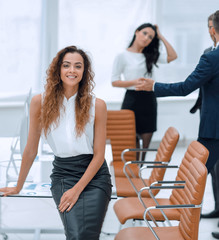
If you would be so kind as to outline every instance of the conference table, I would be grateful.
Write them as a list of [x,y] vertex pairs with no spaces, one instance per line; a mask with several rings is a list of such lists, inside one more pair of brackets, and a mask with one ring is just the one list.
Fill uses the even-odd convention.
[[[38,198],[52,198],[51,191],[50,192],[51,183],[48,181],[44,182],[39,182],[25,183],[23,187],[23,188],[19,194],[7,196],[7,198],[31,198],[29,199]],[[40,240],[40,235],[43,234],[64,234],[64,229],[50,228],[16,228],[2,227],[2,223],[1,220],[2,216],[1,207],[1,197],[3,197],[3,193],[0,192],[0,235],[2,235],[4,240],[7,240],[8,238],[7,234],[12,233],[33,233],[33,240]],[[111,199],[117,199],[115,180],[113,167],[109,165],[109,168],[112,179],[112,192]],[[106,143],[105,158],[110,156],[111,157],[112,156],[112,152],[111,145],[109,140],[107,140]],[[16,183],[15,183],[10,182],[8,186],[15,186]],[[44,158],[43,156],[39,156],[39,160],[40,158],[42,162]],[[47,155],[50,160],[52,159],[51,156]]]
[[[51,191],[50,192],[51,183],[47,182],[40,182],[38,183],[25,183],[23,188],[21,192],[18,194],[8,196],[6,197],[17,198],[52,198]],[[113,184],[112,191],[111,199],[117,199],[117,197],[115,183],[114,177],[112,173],[111,172],[112,180]],[[8,187],[12,187],[16,185],[15,183],[9,183]],[[3,197],[3,193],[0,192],[0,197]]]
[[[47,182],[42,182],[38,183],[25,183],[25,184],[22,190],[19,194],[7,196],[10,198],[31,198],[29,199],[36,198],[42,198],[40,199],[47,198],[52,198],[51,191],[50,192],[51,183]],[[64,234],[64,230],[61,228],[62,229],[52,228],[16,228],[2,227],[1,220],[2,215],[1,210],[1,203],[0,205],[0,234],[3,235],[3,240],[7,240],[8,238],[7,234],[12,233],[33,233],[33,240],[40,240],[40,235],[43,234]],[[112,172],[114,170],[111,168],[112,184],[113,184],[112,191],[111,199],[117,199],[114,175]],[[0,202],[3,195],[0,191]],[[9,186],[14,186],[15,184],[10,182]]]

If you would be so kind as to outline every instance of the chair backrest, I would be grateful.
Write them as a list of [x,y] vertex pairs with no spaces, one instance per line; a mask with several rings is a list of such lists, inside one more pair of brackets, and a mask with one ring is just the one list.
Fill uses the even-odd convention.
[[[191,204],[200,205],[202,202],[205,189],[207,174],[207,169],[205,165],[200,159],[198,159],[194,158],[188,165],[188,169],[187,174],[185,177],[185,181],[186,181],[185,187],[182,192],[184,192],[184,194],[182,200],[182,204]],[[188,208],[186,209],[181,209],[179,228],[182,235],[185,240],[197,240],[198,238],[200,215],[201,208]]]
[[[188,173],[190,164],[193,160],[195,158],[196,158],[204,164],[206,163],[209,153],[209,152],[202,144],[197,141],[194,141],[189,144],[189,145],[186,152],[185,153],[181,163],[178,170],[176,178],[176,181],[185,181],[186,178]],[[185,197],[185,192],[181,189],[174,189],[171,194],[170,199],[173,203],[174,204],[183,204],[183,200]]]
[[[113,161],[122,161],[121,158],[121,154],[124,149],[131,148],[136,148],[136,136],[135,117],[134,112],[130,110],[110,110],[108,111],[107,112],[107,139],[110,139],[111,145],[112,147]],[[136,156],[134,152],[130,152],[126,154],[126,160],[128,161],[135,160]]]
[[[178,142],[179,138],[179,134],[177,130],[173,127],[169,127],[166,131],[160,143],[156,156],[155,161],[168,162],[170,161],[171,157],[176,146]],[[163,180],[164,175],[166,170],[166,168],[154,168],[151,173],[149,179],[149,184],[150,184],[156,181]],[[155,194],[160,190],[153,190],[153,193]]]

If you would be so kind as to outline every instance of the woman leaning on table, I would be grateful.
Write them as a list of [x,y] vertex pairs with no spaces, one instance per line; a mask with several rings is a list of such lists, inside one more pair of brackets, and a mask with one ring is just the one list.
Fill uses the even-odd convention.
[[104,158],[106,131],[106,121],[107,115],[106,106],[103,100],[94,97],[92,93],[94,84],[91,63],[86,53],[82,50],[74,46],[70,46],[59,51],[49,67],[47,74],[47,82],[44,95],[37,95],[32,98],[30,109],[30,126],[28,140],[23,156],[21,168],[18,181],[16,187],[0,189],[0,191],[4,192],[4,196],[15,194],[20,192],[37,153],[39,141],[42,132],[46,138],[55,156],[51,177],[52,183],[51,192],[61,217],[65,230],[66,240],[82,240],[87,239],[98,240],[105,215],[111,195],[111,179],[106,162]]
[[[126,89],[126,93],[122,105],[122,109],[129,109],[135,111],[136,125],[136,131],[139,137],[143,139],[143,147],[148,148],[154,131],[157,129],[157,103],[156,98],[153,92],[135,91],[135,86],[145,78],[152,77],[154,64],[156,67],[158,63],[169,63],[177,58],[177,54],[173,48],[160,32],[158,26],[147,23],[146,22],[138,27],[135,32],[132,40],[127,49],[121,53],[117,55],[114,61],[112,73],[112,85],[115,87],[122,87]],[[166,53],[160,53],[159,48],[160,39],[163,42],[166,49]],[[145,155],[143,155],[144,160]]]

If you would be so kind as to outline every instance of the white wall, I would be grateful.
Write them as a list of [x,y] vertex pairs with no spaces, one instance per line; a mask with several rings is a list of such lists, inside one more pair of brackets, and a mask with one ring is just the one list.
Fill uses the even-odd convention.
[[[184,80],[196,65],[203,50],[212,44],[207,27],[207,19],[209,15],[218,9],[218,0],[185,0],[181,1],[171,0],[156,0],[146,1],[152,5],[146,5],[144,0],[129,1],[125,0],[105,1],[100,0],[92,1],[68,0],[54,1],[49,3],[59,4],[58,12],[57,31],[59,48],[67,44],[78,43],[72,36],[80,35],[78,39],[85,39],[84,47],[93,54],[96,73],[96,94],[105,100],[110,108],[120,106],[125,90],[112,88],[110,80],[110,74],[113,58],[108,54],[110,42],[114,54],[127,45],[135,27],[144,21],[151,21],[158,24],[161,31],[175,48],[178,54],[178,59],[167,65],[161,65],[156,69],[155,80],[165,82],[174,82]],[[40,85],[42,73],[38,71],[42,53],[40,49],[41,39],[41,24],[41,18],[45,12],[40,8],[47,6],[40,1],[21,0],[18,5],[16,0],[0,0],[0,18],[1,22],[0,33],[1,68],[0,109],[0,136],[13,135],[20,118],[22,103],[18,101],[24,98],[32,83],[35,87]],[[190,114],[189,110],[195,100],[197,93],[189,97],[180,99],[158,99],[158,130],[154,135],[154,140],[160,139],[168,125],[176,126],[181,134],[181,138],[192,139],[197,137],[197,133],[199,118],[198,113],[194,115]],[[94,39],[100,43],[99,48],[92,48]],[[68,20],[78,16],[74,23],[75,27]],[[103,64],[109,69],[101,73]],[[87,6],[86,1],[94,4],[92,8]],[[91,33],[87,35],[86,23]],[[103,58],[97,57],[96,53],[102,54]],[[108,28],[112,32],[115,28],[115,34],[109,33]],[[81,22],[84,18],[85,24],[83,28]],[[104,44],[106,39],[110,40],[108,44]],[[15,96],[8,95],[11,90]],[[111,6],[107,7],[110,2],[116,7]],[[108,18],[104,19],[104,10]],[[149,17],[147,9],[151,11]],[[17,6],[11,9],[10,5]],[[78,13],[80,7],[81,15],[74,12]],[[129,21],[132,16],[133,22]],[[94,36],[98,36],[98,40]]]
[[[158,98],[158,122],[157,131],[154,135],[152,141],[155,142],[159,142],[167,128],[171,126],[175,127],[179,131],[180,135],[180,140],[183,142],[188,142],[197,139],[198,134],[199,116],[199,111],[194,114],[189,113],[190,108],[192,107],[195,101],[195,97],[191,95],[185,98],[183,97],[177,98],[173,97],[169,98]],[[7,99],[0,99],[0,114],[1,118],[0,131],[0,137],[11,137],[19,133],[19,125],[23,113],[24,105],[24,99],[26,98],[26,94],[22,96],[19,96],[19,100],[15,102],[13,98]],[[107,110],[119,110],[121,106],[121,101],[112,101],[107,103]]]
[[207,21],[208,17],[217,10],[219,9],[219,0],[184,0],[180,1],[172,0],[157,0],[157,22],[160,27],[161,31],[164,35],[173,45],[178,55],[178,59],[167,65],[160,65],[156,72],[156,81],[171,82],[183,81],[188,76],[198,63],[200,57],[204,50],[213,44],[208,32]]

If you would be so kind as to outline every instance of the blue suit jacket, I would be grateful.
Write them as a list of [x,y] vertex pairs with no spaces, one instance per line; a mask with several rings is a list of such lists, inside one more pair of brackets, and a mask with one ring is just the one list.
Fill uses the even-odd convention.
[[173,84],[159,83],[155,83],[154,90],[156,97],[173,96],[185,96],[189,94],[198,88],[201,88],[202,92],[202,106],[200,123],[199,130],[199,137],[217,139],[219,139],[219,46],[216,50],[205,53],[201,56],[200,60],[194,71],[190,74],[184,82],[172,83]]

